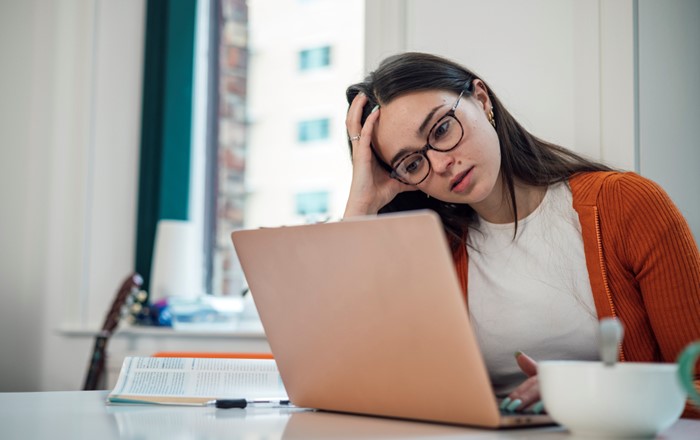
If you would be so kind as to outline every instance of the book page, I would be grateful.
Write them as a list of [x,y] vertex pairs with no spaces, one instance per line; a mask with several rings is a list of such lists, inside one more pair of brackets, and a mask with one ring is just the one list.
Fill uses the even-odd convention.
[[109,400],[115,402],[130,400],[158,403],[181,403],[204,402],[216,399],[244,398],[249,399],[261,398],[280,399],[288,398],[274,360],[268,359],[185,358],[128,357],[124,360],[117,384],[109,396]]

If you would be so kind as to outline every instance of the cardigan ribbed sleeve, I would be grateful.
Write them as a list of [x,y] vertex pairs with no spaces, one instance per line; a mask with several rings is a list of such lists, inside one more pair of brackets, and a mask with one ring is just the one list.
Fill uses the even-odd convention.
[[[619,221],[600,220],[608,229],[605,233],[617,236],[615,257],[606,252],[606,258],[618,258],[634,277],[647,312],[648,318],[661,351],[663,361],[673,362],[684,346],[691,341],[700,339],[700,253],[686,221],[668,196],[657,184],[633,173],[625,173],[607,181],[613,187],[600,192],[599,206],[619,206]],[[615,215],[611,210],[601,209],[601,217]],[[617,302],[624,301],[624,296],[617,296]]]

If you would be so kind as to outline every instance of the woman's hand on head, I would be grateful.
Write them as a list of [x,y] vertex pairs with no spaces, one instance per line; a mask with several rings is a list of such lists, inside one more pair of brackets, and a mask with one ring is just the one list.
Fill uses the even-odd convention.
[[367,102],[367,97],[360,92],[354,99],[349,109],[346,120],[346,128],[352,144],[352,152],[353,174],[350,192],[345,211],[344,217],[372,214],[376,214],[381,208],[392,200],[398,193],[416,189],[392,178],[374,156],[370,145],[375,125],[380,115],[380,109],[374,110],[367,118],[363,127],[361,121],[363,109]]
[[501,409],[506,409],[511,412],[528,412],[537,414],[543,412],[543,404],[541,403],[538,379],[537,374],[537,363],[531,358],[523,353],[519,352],[515,354],[516,361],[520,368],[528,377],[525,381],[521,384],[502,401],[501,405]]

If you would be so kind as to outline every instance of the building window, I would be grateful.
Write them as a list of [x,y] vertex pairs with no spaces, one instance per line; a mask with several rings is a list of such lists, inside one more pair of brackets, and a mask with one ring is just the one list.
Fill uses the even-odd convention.
[[299,53],[299,69],[303,71],[311,70],[326,67],[330,65],[330,60],[331,50],[330,46],[324,46],[315,48],[302,50]]
[[301,216],[308,217],[306,218],[321,216],[327,214],[329,210],[329,193],[326,191],[317,191],[313,192],[307,192],[296,194],[296,213]]
[[310,142],[328,139],[330,136],[330,119],[324,118],[320,119],[302,121],[298,123],[298,142]]

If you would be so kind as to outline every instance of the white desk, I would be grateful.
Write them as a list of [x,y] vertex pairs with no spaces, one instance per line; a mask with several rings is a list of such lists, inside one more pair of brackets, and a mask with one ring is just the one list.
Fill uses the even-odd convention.
[[[0,393],[0,439],[101,439],[232,439],[326,439],[330,438],[385,439],[413,438],[488,439],[561,439],[570,437],[566,431],[557,427],[503,431],[481,430],[434,424],[293,409],[248,408],[244,410],[203,407],[107,406],[103,403],[108,392],[102,391],[88,392],[77,391],[73,392]],[[659,437],[671,440],[700,438],[700,421],[681,420]]]

